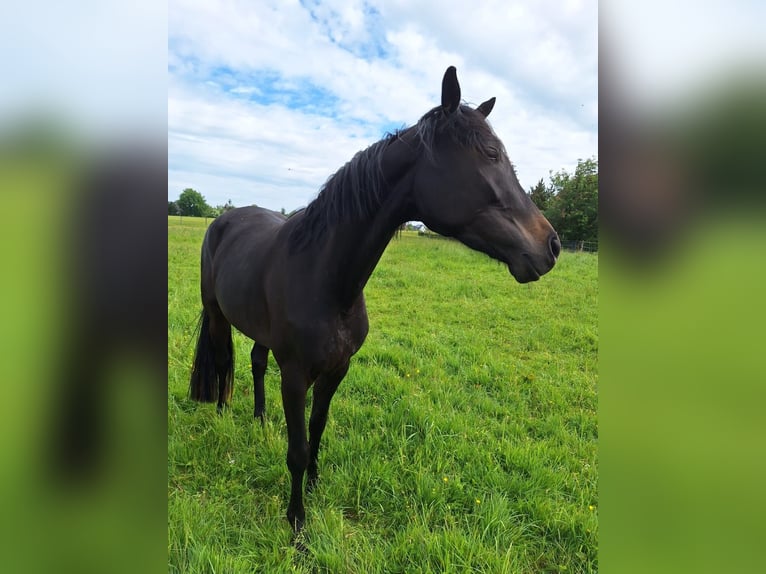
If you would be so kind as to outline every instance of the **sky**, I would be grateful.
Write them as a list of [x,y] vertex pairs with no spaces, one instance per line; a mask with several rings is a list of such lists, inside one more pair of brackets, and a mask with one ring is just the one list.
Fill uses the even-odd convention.
[[498,99],[489,121],[504,143],[525,190],[562,169],[573,172],[578,160],[597,156],[597,2],[488,0],[476,3],[397,0],[226,0],[222,1],[170,0],[168,7],[168,199],[174,201],[187,186],[198,190],[212,207],[230,201],[237,206],[255,204],[275,210],[292,210],[310,203],[326,180],[355,154],[396,129],[414,124],[424,113],[440,103],[441,79],[448,65],[456,66],[464,103],[476,105],[493,96]]

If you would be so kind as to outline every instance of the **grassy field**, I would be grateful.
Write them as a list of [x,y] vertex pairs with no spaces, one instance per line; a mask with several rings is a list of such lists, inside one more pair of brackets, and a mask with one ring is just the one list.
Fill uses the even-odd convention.
[[535,284],[519,285],[504,267],[454,242],[408,234],[392,241],[365,289],[371,330],[333,401],[320,455],[320,483],[306,499],[307,521],[302,537],[305,552],[295,550],[285,514],[290,480],[285,463],[286,433],[279,391],[279,372],[272,357],[266,376],[267,418],[265,428],[253,421],[252,380],[249,369],[250,339],[235,333],[236,371],[232,409],[220,418],[212,405],[195,404],[186,397],[199,304],[199,251],[206,222],[189,218],[169,217],[168,318],[168,570],[187,574],[199,572],[434,572],[597,572],[597,506],[597,255],[564,253],[553,271]]

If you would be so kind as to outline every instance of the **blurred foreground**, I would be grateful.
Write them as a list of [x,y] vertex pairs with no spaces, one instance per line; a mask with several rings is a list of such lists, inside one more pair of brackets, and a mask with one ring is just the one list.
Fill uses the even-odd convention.
[[600,469],[600,567],[606,572],[725,572],[761,570],[762,515],[766,507],[762,486],[766,480],[766,459],[764,455],[766,380],[761,329],[766,321],[766,79],[766,56],[756,22],[764,22],[764,9],[751,3],[714,3],[705,9],[687,2],[656,8],[611,2],[603,5],[600,45],[600,163],[602,240],[600,254],[600,378],[599,401]]
[[163,212],[166,192],[166,8],[140,1],[129,8],[113,3],[74,2],[64,5],[34,1],[3,7],[0,19],[0,52],[3,65],[3,88],[0,94],[0,203],[3,207],[0,241],[3,280],[0,284],[0,363],[3,367],[0,413],[0,507],[0,550],[3,572],[145,572],[165,569],[166,473],[166,219]]
[[142,144],[122,145],[106,151],[75,153],[39,149],[7,150],[0,158],[0,196],[6,209],[0,241],[5,278],[0,289],[3,323],[0,339],[4,369],[1,425],[3,510],[8,523],[2,537],[14,561],[12,571],[101,572],[146,570],[142,549],[155,548],[162,560],[165,506],[166,346],[166,219],[163,213],[166,176],[165,146]]

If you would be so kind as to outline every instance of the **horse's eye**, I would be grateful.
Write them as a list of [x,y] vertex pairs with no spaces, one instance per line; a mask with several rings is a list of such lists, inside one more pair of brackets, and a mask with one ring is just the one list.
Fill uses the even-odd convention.
[[492,161],[497,161],[499,158],[499,152],[497,148],[490,146],[488,146],[485,151],[486,154],[488,158]]

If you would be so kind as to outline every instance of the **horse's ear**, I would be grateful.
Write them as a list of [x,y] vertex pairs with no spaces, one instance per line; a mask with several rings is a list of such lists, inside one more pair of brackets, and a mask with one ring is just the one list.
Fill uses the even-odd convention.
[[481,113],[485,118],[489,115],[495,104],[497,98],[493,97],[488,100],[484,102],[477,107],[477,111]]
[[449,66],[444,75],[442,83],[442,106],[447,113],[452,113],[456,111],[460,104],[461,93],[459,84],[457,78],[455,66]]

